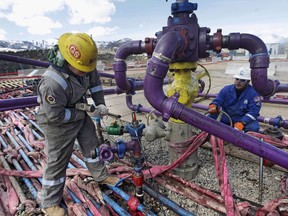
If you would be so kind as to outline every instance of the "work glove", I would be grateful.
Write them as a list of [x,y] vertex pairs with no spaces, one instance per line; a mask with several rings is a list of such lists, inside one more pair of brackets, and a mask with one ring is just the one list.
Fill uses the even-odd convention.
[[234,124],[234,128],[241,131],[243,130],[245,126],[244,125],[242,122],[237,122]]
[[109,111],[107,107],[105,105],[101,104],[95,107],[95,111],[91,112],[87,112],[88,115],[92,117],[101,116],[107,115]]
[[219,107],[215,104],[209,104],[208,111],[210,114],[214,114],[219,113]]
[[103,116],[108,114],[109,113],[109,109],[103,104],[99,104],[101,105],[95,106],[97,107],[95,108],[100,110],[100,115]]

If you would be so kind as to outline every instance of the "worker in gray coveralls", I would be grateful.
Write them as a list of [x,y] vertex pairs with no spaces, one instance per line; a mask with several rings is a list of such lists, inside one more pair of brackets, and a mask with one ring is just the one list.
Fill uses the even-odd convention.
[[[99,146],[99,141],[96,135],[95,126],[90,116],[108,115],[108,110],[105,104],[104,96],[102,87],[96,67],[97,57],[97,46],[91,37],[84,33],[66,33],[61,35],[56,46],[49,51],[48,56],[51,65],[43,75],[38,87],[40,108],[37,116],[39,124],[45,132],[45,152],[47,156],[47,165],[44,172],[42,184],[41,199],[42,210],[46,215],[57,216],[67,215],[65,209],[60,206],[62,198],[65,181],[66,169],[71,157],[75,140],[77,139],[86,164],[92,176],[97,182],[114,186],[120,180],[108,174],[106,167],[98,158],[94,159],[91,158],[91,151]],[[92,106],[88,106],[86,93],[89,89],[96,108],[94,112],[87,113]]]

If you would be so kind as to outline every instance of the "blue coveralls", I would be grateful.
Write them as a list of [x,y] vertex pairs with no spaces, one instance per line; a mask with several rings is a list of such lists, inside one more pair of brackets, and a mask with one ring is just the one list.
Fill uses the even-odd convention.
[[[234,84],[223,87],[217,96],[211,103],[216,105],[223,108],[221,109],[228,114],[232,120],[233,125],[237,122],[241,122],[245,124],[244,130],[245,132],[249,131],[253,131],[258,132],[259,130],[259,123],[257,119],[261,108],[261,99],[259,95],[254,88],[249,84],[241,94],[237,100],[236,88]],[[230,125],[229,119],[224,113],[220,122]],[[218,114],[210,114],[209,116],[215,119],[217,118]]]

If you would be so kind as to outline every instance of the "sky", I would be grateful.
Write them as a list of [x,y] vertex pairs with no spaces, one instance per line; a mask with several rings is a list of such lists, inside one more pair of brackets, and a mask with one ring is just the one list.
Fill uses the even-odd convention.
[[[62,34],[68,32],[85,32],[93,36],[94,41],[113,41],[125,38],[129,38],[133,40],[143,40],[147,37],[155,37],[155,33],[162,30],[163,27],[167,26],[167,19],[171,14],[171,4],[176,2],[176,0],[48,0],[0,0],[0,40],[23,40],[27,41],[50,40],[56,40]],[[189,0],[189,2],[198,3],[198,8],[194,12],[198,19],[199,27],[207,27],[211,29],[210,35],[213,35],[218,29],[222,29],[222,34],[225,35],[236,32],[253,34],[259,37],[266,43],[271,43],[288,42],[288,0],[282,0],[202,0],[194,1]]]

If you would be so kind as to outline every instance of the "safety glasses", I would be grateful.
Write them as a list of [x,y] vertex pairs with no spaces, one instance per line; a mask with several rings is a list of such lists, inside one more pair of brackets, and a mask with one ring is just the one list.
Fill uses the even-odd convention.
[[244,82],[247,80],[236,78],[235,80],[237,81]]

